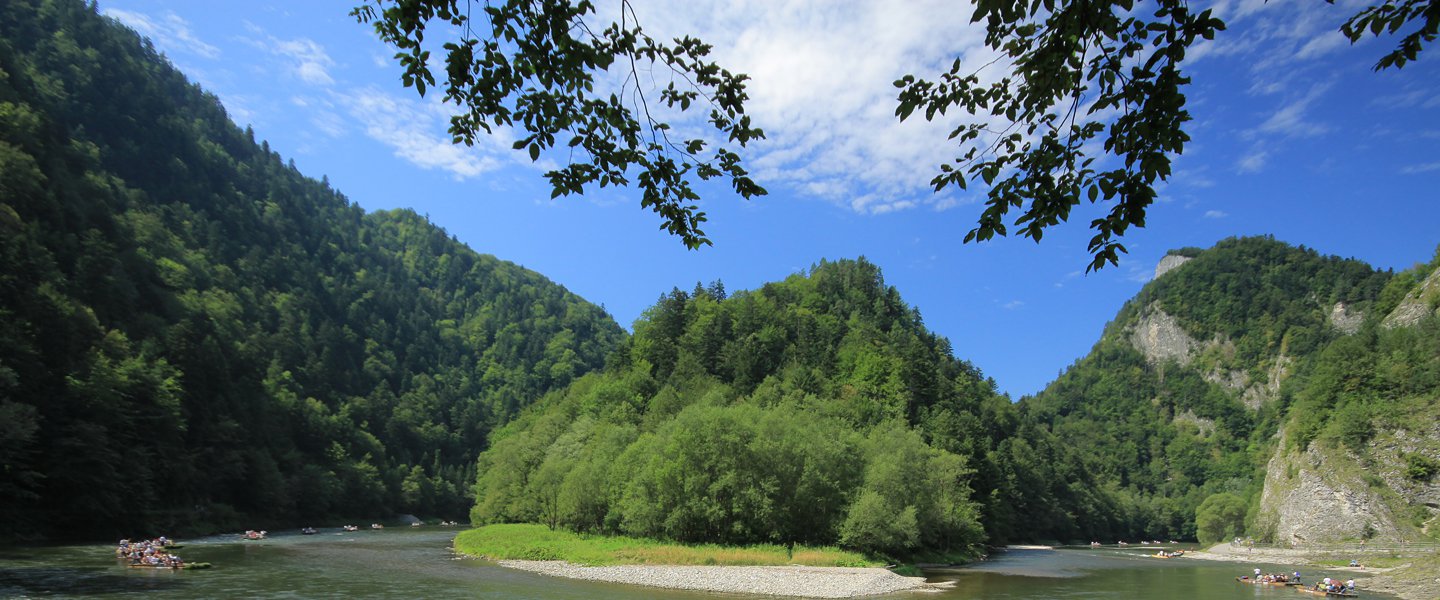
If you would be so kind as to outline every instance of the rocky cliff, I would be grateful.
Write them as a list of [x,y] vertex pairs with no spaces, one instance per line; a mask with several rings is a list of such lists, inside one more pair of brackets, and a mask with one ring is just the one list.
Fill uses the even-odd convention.
[[1407,327],[1414,326],[1427,316],[1440,314],[1440,269],[1435,269],[1416,289],[1409,293],[1391,313],[1387,315],[1381,326],[1386,328]]
[[[1366,390],[1363,400],[1371,412],[1352,413],[1368,420],[1364,444],[1311,441],[1302,448],[1290,439],[1302,420],[1294,417],[1278,436],[1279,442],[1265,468],[1264,486],[1255,522],[1255,532],[1276,542],[1302,546],[1368,539],[1394,541],[1433,537],[1440,529],[1440,419],[1440,390],[1424,387],[1400,391],[1392,385]],[[1406,295],[1369,335],[1376,337],[1377,352],[1385,352],[1387,338],[1405,340],[1388,347],[1411,347],[1418,339],[1428,339],[1437,333],[1436,307],[1440,302],[1440,269],[1436,270]],[[1413,358],[1376,364],[1375,370],[1407,370],[1395,380],[1419,381],[1422,372],[1436,368],[1433,345]],[[1330,324],[1349,334],[1362,330],[1342,304],[1336,304]]]
[[1357,456],[1343,452],[1323,452],[1314,444],[1302,452],[1295,449],[1283,433],[1276,453],[1266,465],[1264,488],[1256,524],[1262,538],[1269,538],[1278,543],[1299,546],[1334,543],[1360,539],[1398,539],[1400,535],[1393,513],[1377,492],[1358,475],[1364,471]]

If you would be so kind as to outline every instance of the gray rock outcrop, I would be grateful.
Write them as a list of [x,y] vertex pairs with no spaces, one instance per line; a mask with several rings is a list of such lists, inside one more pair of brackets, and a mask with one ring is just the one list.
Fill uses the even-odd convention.
[[1365,315],[1362,311],[1356,310],[1352,310],[1343,302],[1338,302],[1333,306],[1328,318],[1329,324],[1336,329],[1348,335],[1356,333],[1360,328],[1363,323]]
[[1341,456],[1338,451],[1323,453],[1312,446],[1302,453],[1291,449],[1286,440],[1282,439],[1266,468],[1266,477],[1257,524],[1263,529],[1272,529],[1275,541],[1282,544],[1326,544],[1365,538],[1392,540],[1400,538],[1392,512],[1381,498],[1358,477],[1347,478],[1338,474],[1362,472],[1353,457]]
[[1293,358],[1280,353],[1268,371],[1266,380],[1247,387],[1241,397],[1241,401],[1250,408],[1255,409],[1279,397],[1280,388],[1283,382],[1291,373],[1294,362]]
[[1192,258],[1173,254],[1168,254],[1159,261],[1155,270],[1154,277],[1156,279],[1191,260]]
[[1413,326],[1426,317],[1440,312],[1440,284],[1440,269],[1436,269],[1391,312],[1382,322],[1382,327],[1386,328],[1407,327]]
[[1189,364],[1193,357],[1193,352],[1201,344],[1184,331],[1174,317],[1154,306],[1146,310],[1135,326],[1131,338],[1132,344],[1152,363],[1160,363],[1172,359],[1183,365]]

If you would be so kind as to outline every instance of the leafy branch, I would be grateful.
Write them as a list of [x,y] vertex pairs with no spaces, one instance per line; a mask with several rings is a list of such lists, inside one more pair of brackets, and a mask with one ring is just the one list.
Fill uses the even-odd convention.
[[[934,83],[908,75],[894,83],[900,90],[896,113],[903,121],[920,109],[929,121],[955,107],[1006,124],[997,128],[987,121],[959,125],[949,135],[962,145],[962,155],[942,165],[931,182],[937,192],[953,185],[961,189],[978,180],[991,187],[977,226],[966,234],[964,242],[983,241],[1009,233],[1006,218],[1014,208],[1021,213],[1010,223],[1025,237],[1040,241],[1046,228],[1068,220],[1073,208],[1082,202],[1114,201],[1109,213],[1090,222],[1096,233],[1089,242],[1090,272],[1116,262],[1125,247],[1116,240],[1132,225],[1144,226],[1145,210],[1155,199],[1154,184],[1170,175],[1170,154],[1180,154],[1189,138],[1181,126],[1190,119],[1181,90],[1190,80],[1179,71],[1187,48],[1200,39],[1210,39],[1226,26],[1208,10],[1193,14],[1182,0],[1161,0],[1150,18],[1132,15],[1134,0],[1015,3],[981,0],[971,21],[987,23],[986,45],[1010,64],[1011,76],[983,85],[978,70],[964,73],[960,59]],[[1106,169],[1087,153],[1087,146],[1098,139],[1122,164]]]
[[[694,203],[700,199],[691,182],[726,177],[736,193],[747,199],[768,193],[751,178],[730,143],[742,148],[765,135],[744,112],[746,75],[731,73],[707,58],[713,47],[689,36],[662,43],[643,33],[628,2],[621,2],[620,19],[596,33],[586,20],[596,13],[591,0],[511,0],[484,4],[478,24],[472,17],[473,2],[456,0],[370,0],[350,12],[361,23],[372,23],[380,39],[396,48],[404,85],[423,95],[438,83],[424,35],[431,22],[445,23],[457,31],[459,40],[444,43],[444,100],[462,109],[452,117],[449,131],[455,144],[473,145],[480,133],[490,134],[496,126],[511,126],[526,133],[513,146],[527,151],[532,161],[560,143],[572,150],[569,164],[545,173],[552,186],[551,198],[584,193],[588,186],[630,185],[632,169],[642,194],[641,205],[660,215],[663,228],[693,250],[712,243],[700,227],[707,219]],[[659,104],[680,112],[708,108],[707,123],[726,140],[707,154],[708,141],[700,137],[672,141],[670,124],[653,116],[638,73],[640,63],[662,64],[685,82],[679,87],[673,81],[659,91]],[[619,93],[596,94],[595,76],[622,67],[627,73]],[[486,34],[483,40],[474,34],[477,28]]]

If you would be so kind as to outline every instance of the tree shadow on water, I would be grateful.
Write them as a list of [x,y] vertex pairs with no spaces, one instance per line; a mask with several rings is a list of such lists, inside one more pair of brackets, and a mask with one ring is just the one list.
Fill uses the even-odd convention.
[[128,576],[93,568],[50,566],[27,566],[15,567],[0,567],[0,597],[56,594],[70,596],[79,596],[171,590],[179,589],[184,583],[170,577],[171,573],[155,573],[153,577],[142,577]]

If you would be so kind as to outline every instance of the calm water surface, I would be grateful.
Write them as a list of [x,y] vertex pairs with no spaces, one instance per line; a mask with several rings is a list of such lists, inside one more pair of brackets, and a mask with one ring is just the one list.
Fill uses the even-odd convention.
[[[481,561],[455,558],[448,548],[456,530],[429,527],[338,533],[330,530],[314,536],[281,533],[259,542],[240,542],[233,536],[188,540],[178,554],[188,561],[214,563],[213,569],[175,572],[167,570],[129,569],[114,561],[109,545],[84,545],[0,549],[0,598],[124,598],[481,598],[503,600],[550,599],[660,599],[741,598],[733,594],[705,594],[559,579],[497,567]],[[992,599],[1171,598],[1193,600],[1285,600],[1306,597],[1287,589],[1237,584],[1232,578],[1257,566],[1268,571],[1286,571],[1289,567],[1146,558],[1140,548],[1129,549],[1022,550],[1005,553],[971,567],[929,571],[931,581],[954,580],[956,588],[940,594],[899,594],[892,598],[949,600]],[[1304,573],[1309,580],[1326,574]]]

